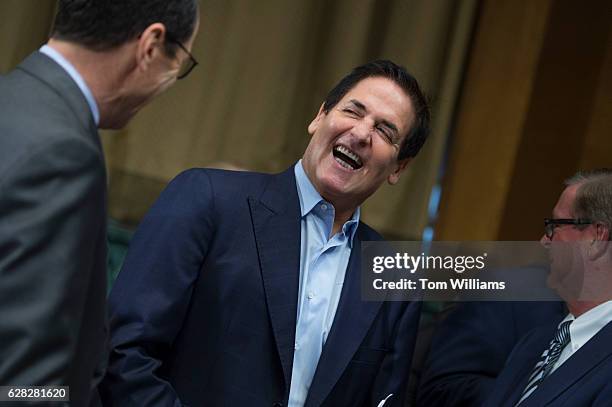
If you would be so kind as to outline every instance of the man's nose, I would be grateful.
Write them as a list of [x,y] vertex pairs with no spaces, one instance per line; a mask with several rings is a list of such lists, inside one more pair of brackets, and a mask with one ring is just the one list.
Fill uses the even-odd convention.
[[360,145],[366,145],[370,144],[371,136],[373,129],[372,125],[366,120],[361,120],[360,122],[356,123],[354,127],[352,132],[354,136],[358,141]]

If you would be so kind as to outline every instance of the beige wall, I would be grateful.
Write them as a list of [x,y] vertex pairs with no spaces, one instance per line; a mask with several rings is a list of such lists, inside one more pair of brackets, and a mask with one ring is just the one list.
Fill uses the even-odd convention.
[[190,77],[180,83],[142,112],[122,133],[104,138],[110,171],[110,208],[112,216],[131,224],[139,219],[167,181],[185,168],[216,165],[220,161],[251,170],[270,172],[280,171],[299,159],[309,139],[306,128],[318,109],[327,91],[345,74],[355,66],[376,58],[388,58],[406,66],[418,79],[433,101],[434,131],[425,148],[397,186],[383,188],[366,205],[362,215],[366,221],[387,235],[405,238],[419,238],[427,219],[426,209],[430,191],[435,180],[459,85],[476,5],[475,1],[450,2],[445,0],[362,0],[246,1],[202,1],[202,25],[193,52],[201,63]]
[[446,173],[437,236],[441,240],[469,239],[478,240],[537,240],[543,233],[543,218],[548,217],[563,187],[561,181],[580,169],[589,169],[611,165],[612,145],[611,105],[612,57],[611,4],[607,1],[591,1],[579,4],[571,1],[539,0],[532,1],[486,0],[483,4],[458,112],[457,122],[451,140],[450,161]]
[[[201,63],[194,73],[146,108],[124,131],[102,136],[110,171],[110,208],[112,216],[131,224],[137,223],[167,181],[186,167],[226,164],[263,171],[279,171],[299,158],[309,139],[305,127],[318,108],[327,90],[350,68],[373,58],[386,57],[408,66],[432,99],[434,131],[421,155],[414,161],[398,186],[383,188],[365,207],[364,219],[394,238],[419,238],[427,220],[427,202],[448,142],[449,159],[445,166],[442,201],[436,228],[436,239],[536,239],[542,232],[542,217],[547,216],[562,188],[561,180],[578,169],[610,166],[612,123],[612,60],[610,2],[599,0],[579,4],[568,0],[490,0],[474,1],[423,0],[299,1],[203,0],[201,4],[202,26],[193,52]],[[55,5],[54,0],[1,0],[0,5],[0,72],[6,72],[45,40]]]
[[39,48],[47,39],[55,9],[55,0],[0,0],[0,74],[8,72],[35,49]]

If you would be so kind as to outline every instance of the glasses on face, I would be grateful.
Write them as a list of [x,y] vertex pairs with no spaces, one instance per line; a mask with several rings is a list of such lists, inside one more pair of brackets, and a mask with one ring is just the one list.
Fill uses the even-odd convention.
[[564,218],[556,219],[544,218],[544,226],[545,234],[548,239],[552,239],[555,231],[555,228],[561,225],[575,225],[573,226],[582,225],[588,225],[593,223],[592,221],[585,219],[580,219]]
[[198,64],[197,60],[193,56],[180,41],[175,40],[172,36],[166,35],[167,40],[175,44],[183,50],[189,57],[185,59],[182,62],[178,72],[177,79],[178,80],[182,79],[189,75],[189,74]]

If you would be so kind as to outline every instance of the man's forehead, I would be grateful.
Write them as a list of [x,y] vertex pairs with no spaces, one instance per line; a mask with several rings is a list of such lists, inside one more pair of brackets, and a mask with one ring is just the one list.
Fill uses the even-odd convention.
[[363,96],[375,95],[392,94],[397,99],[396,102],[401,103],[406,99],[410,102],[409,97],[401,86],[391,79],[383,76],[373,76],[364,78],[355,83],[346,93],[341,100],[345,101],[353,99],[355,94],[359,94]]
[[395,125],[399,127],[409,128],[414,119],[414,110],[412,100],[400,86],[391,79],[384,77],[369,77],[363,79],[355,84],[343,97],[338,104],[342,107],[350,104],[370,112],[375,112],[393,119]]
[[573,211],[574,203],[579,184],[575,184],[569,186],[564,189],[558,201],[553,210],[553,216],[558,218],[565,217],[573,217]]

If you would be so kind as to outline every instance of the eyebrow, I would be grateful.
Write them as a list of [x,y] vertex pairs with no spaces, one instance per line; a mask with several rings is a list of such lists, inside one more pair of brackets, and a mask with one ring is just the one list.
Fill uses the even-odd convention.
[[[352,98],[349,102],[357,108],[366,112],[367,112],[367,109],[365,105],[359,101]],[[381,123],[397,134],[399,134],[399,131],[396,126],[392,123],[386,120],[381,120],[380,124]]]

